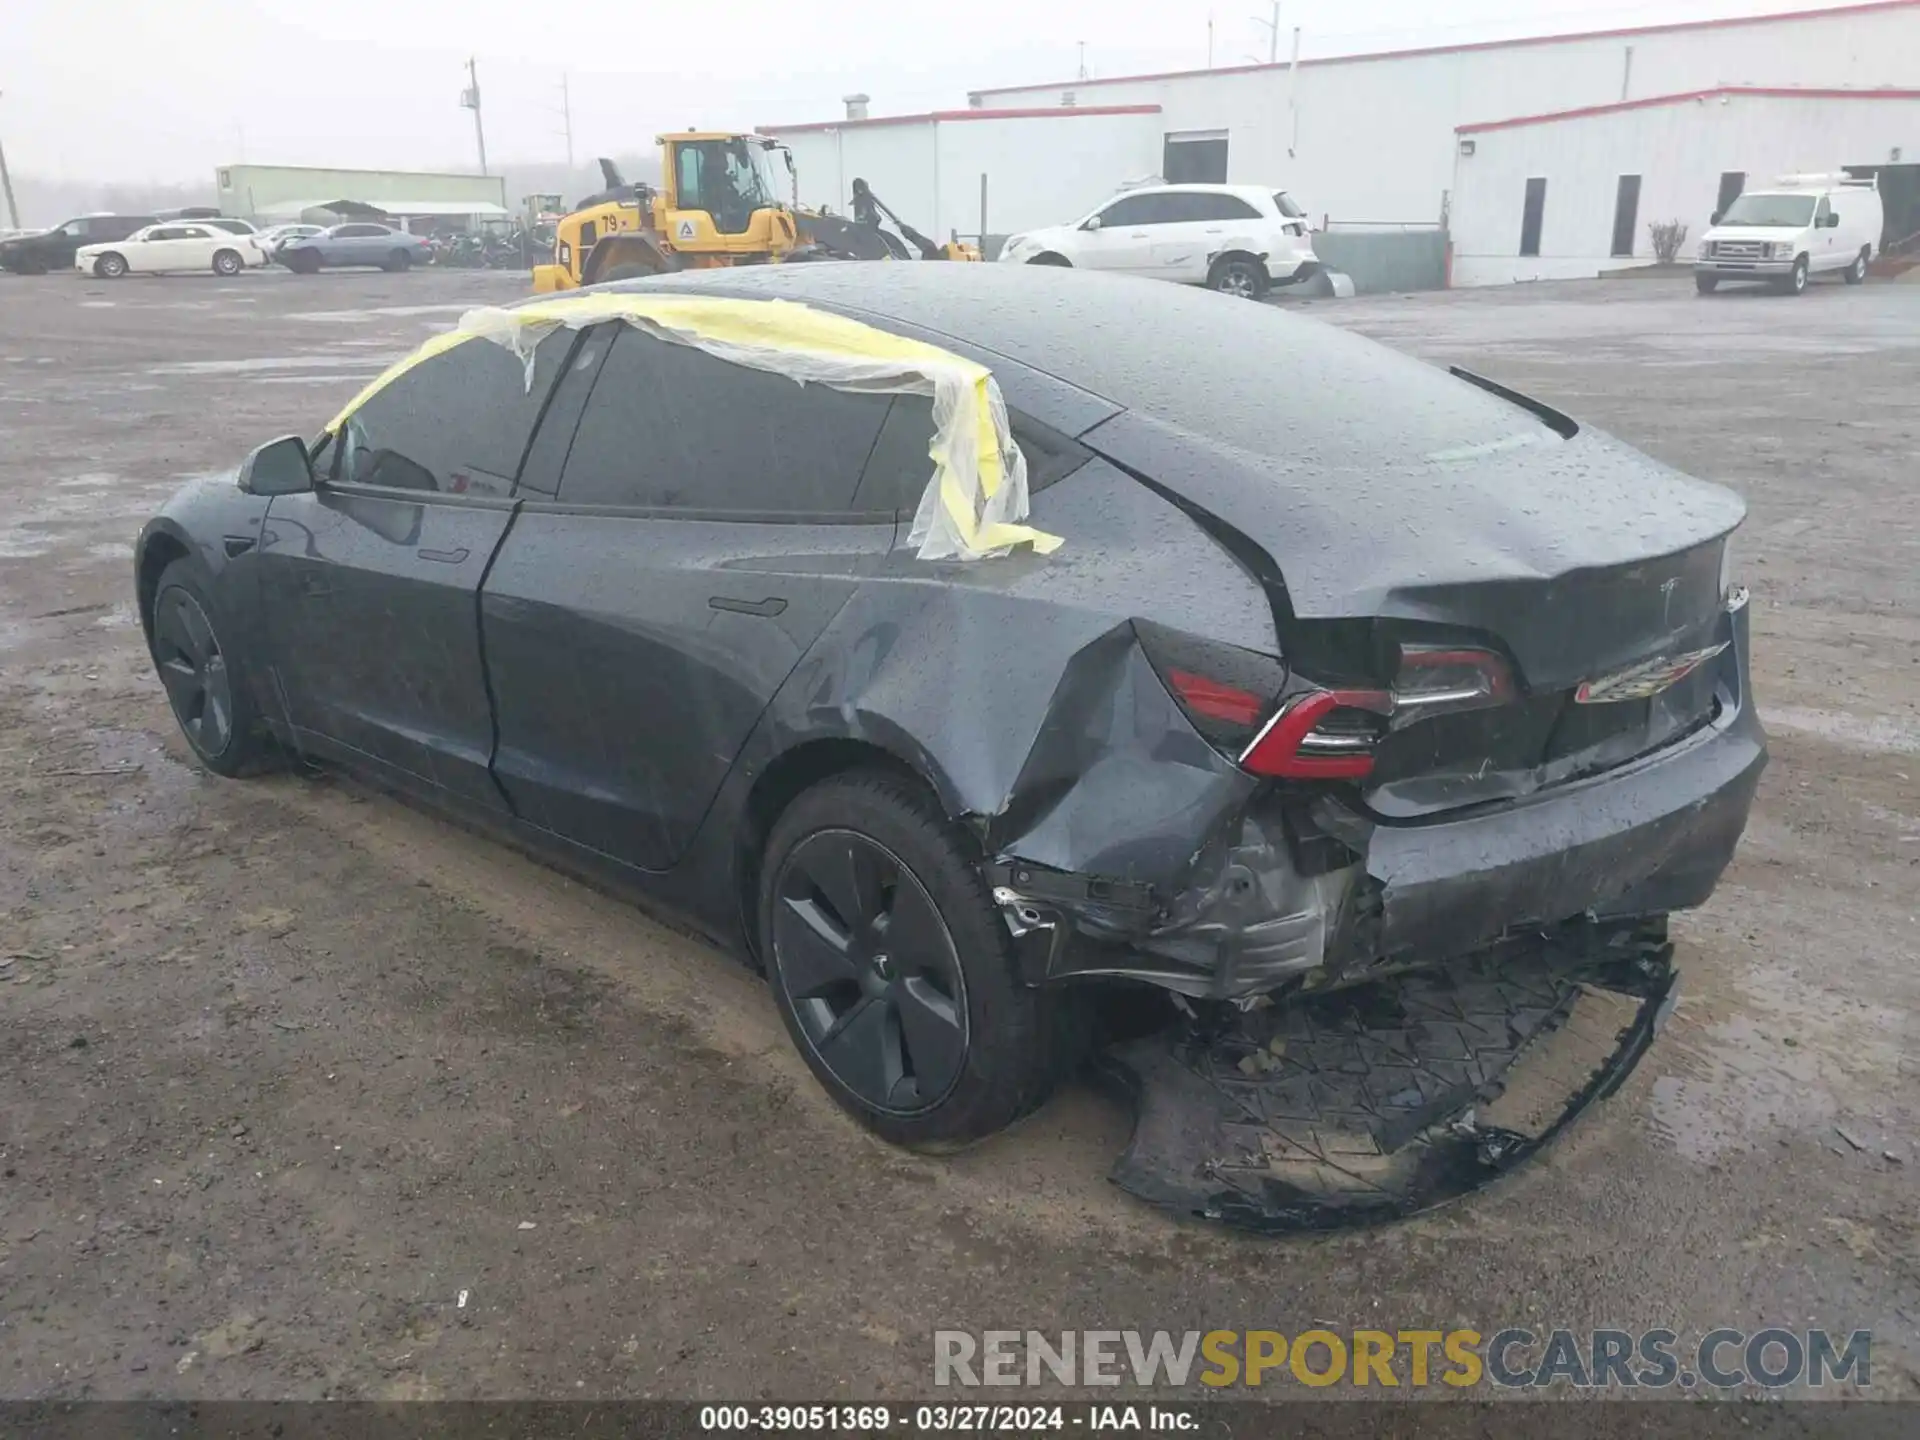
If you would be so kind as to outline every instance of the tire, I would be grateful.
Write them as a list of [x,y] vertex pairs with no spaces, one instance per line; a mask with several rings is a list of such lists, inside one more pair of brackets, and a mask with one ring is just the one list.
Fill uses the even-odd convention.
[[317,274],[321,266],[318,257],[306,252],[296,252],[285,260],[288,269],[296,274],[307,275]]
[[124,257],[115,252],[109,252],[98,257],[94,265],[94,275],[104,279],[118,279],[128,275],[129,267]]
[[408,271],[412,262],[410,254],[405,251],[394,251],[382,268],[395,273]]
[[1269,282],[1263,267],[1252,260],[1228,256],[1216,262],[1207,278],[1207,288],[1219,293],[1243,299],[1258,300],[1266,293]]
[[154,594],[150,653],[176,719],[194,755],[211,771],[227,777],[247,776],[269,768],[279,755],[253,700],[244,660],[226,641],[230,631],[212,598],[206,574],[195,561],[184,557],[171,562],[162,573]]
[[238,253],[230,249],[222,249],[213,256],[212,267],[215,273],[224,277],[231,277],[239,274],[244,268],[244,261]]
[[1071,268],[1071,262],[1065,257],[1053,252],[1048,252],[1034,257],[1027,262],[1030,265],[1038,265]]
[[1709,274],[1696,274],[1695,278],[1697,293],[1704,295],[1710,295],[1716,291],[1719,281],[1717,276]]
[[1869,248],[1864,246],[1853,262],[1844,273],[1845,284],[1853,285],[1862,285],[1867,277],[1869,261]]
[[1796,259],[1790,275],[1778,283],[1778,288],[1784,293],[1800,296],[1805,290],[1809,282],[1810,275],[1808,258],[1803,255]]
[[764,856],[758,902],[759,947],[782,1019],[810,1069],[836,1102],[881,1138],[912,1149],[952,1149],[993,1135],[1044,1101],[1072,1048],[1062,1041],[1060,996],[1019,984],[1010,936],[960,832],[917,783],[884,771],[856,771],[828,778],[796,798],[773,827]]

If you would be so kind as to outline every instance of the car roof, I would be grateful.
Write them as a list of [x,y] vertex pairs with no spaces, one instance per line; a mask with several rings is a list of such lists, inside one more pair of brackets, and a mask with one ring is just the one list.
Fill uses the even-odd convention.
[[1191,193],[1231,195],[1243,198],[1269,198],[1284,187],[1247,184],[1184,182],[1134,186],[1118,192],[1112,198],[1118,198],[1122,195],[1145,193]]
[[[835,262],[712,269],[617,283],[607,288],[703,293],[818,304],[887,329],[891,320],[1046,373],[1089,394],[1197,436],[1262,455],[1315,453],[1332,468],[1400,448],[1436,449],[1539,426],[1525,412],[1443,372],[1348,331],[1262,304],[1229,299],[1203,289],[1061,267],[910,261],[881,263]],[[1395,400],[1388,415],[1380,400],[1390,390]]]

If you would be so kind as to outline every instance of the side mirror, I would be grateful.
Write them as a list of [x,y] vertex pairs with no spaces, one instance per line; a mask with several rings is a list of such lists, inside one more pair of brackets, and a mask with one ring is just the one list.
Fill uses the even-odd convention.
[[1716,209],[1710,216],[1710,226],[1717,226],[1721,222],[1724,212]]
[[1088,232],[1095,232],[1102,228],[1102,219],[1098,214],[1089,218],[1082,224],[1081,229]]
[[273,496],[307,492],[314,488],[309,456],[304,440],[296,435],[288,435],[265,443],[249,454],[241,466],[238,475],[238,488],[245,493],[261,496]]
[[1840,217],[1837,212],[1829,212],[1824,222],[1826,228],[1836,228],[1840,221]]

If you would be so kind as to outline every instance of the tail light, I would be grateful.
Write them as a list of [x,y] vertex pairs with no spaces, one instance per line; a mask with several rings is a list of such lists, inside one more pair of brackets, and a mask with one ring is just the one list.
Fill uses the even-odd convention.
[[1371,774],[1376,744],[1389,732],[1443,714],[1506,704],[1516,693],[1512,672],[1501,655],[1485,649],[1403,645],[1392,689],[1328,687],[1290,673],[1278,658],[1202,640],[1136,621],[1145,652],[1195,728],[1252,775],[1304,780],[1354,780]]

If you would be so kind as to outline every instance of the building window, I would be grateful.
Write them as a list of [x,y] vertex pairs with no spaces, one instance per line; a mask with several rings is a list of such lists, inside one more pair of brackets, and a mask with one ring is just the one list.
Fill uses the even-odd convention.
[[1535,177],[1527,180],[1519,254],[1524,257],[1537,257],[1540,253],[1542,225],[1547,181],[1542,177]]
[[1641,181],[1640,175],[1623,175],[1618,178],[1611,250],[1612,257],[1630,257],[1634,254]]
[[1226,183],[1228,170],[1228,140],[1226,130],[1170,132],[1164,136],[1162,175],[1166,183]]
[[1715,221],[1740,195],[1744,191],[1745,172],[1723,172],[1720,178],[1719,187],[1714,213]]

